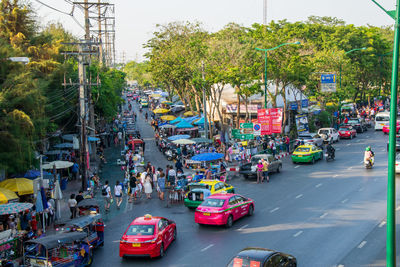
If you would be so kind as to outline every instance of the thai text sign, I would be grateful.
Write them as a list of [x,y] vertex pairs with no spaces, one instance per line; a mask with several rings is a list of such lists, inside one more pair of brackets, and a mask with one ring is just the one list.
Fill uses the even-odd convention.
[[283,113],[282,108],[272,108],[270,109],[260,109],[258,112],[258,121],[261,125],[261,135],[269,135],[273,133],[281,133],[282,123],[282,115]]

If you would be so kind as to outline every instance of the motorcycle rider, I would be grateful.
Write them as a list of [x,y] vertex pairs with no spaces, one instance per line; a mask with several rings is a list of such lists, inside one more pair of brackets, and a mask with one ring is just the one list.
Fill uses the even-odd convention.
[[374,156],[374,152],[372,151],[370,146],[369,146],[367,147],[366,147],[364,155],[364,163],[366,164],[370,164],[372,166],[373,164],[372,159]]
[[333,160],[335,156],[335,149],[329,142],[326,148],[327,148],[327,152],[329,158],[330,156]]

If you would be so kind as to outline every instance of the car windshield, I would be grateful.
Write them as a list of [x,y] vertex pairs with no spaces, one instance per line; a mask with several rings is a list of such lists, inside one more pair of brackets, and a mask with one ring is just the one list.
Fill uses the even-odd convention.
[[248,267],[257,266],[261,266],[261,262],[256,260],[253,260],[249,258],[243,258],[235,257],[228,265],[228,267]]
[[225,199],[208,198],[201,204],[201,206],[210,207],[222,207],[225,201]]
[[191,190],[196,189],[205,189],[206,187],[206,185],[204,184],[193,184],[189,186],[190,191]]
[[310,150],[310,148],[302,147],[300,147],[296,149],[296,152],[309,152]]
[[349,131],[351,129],[347,128],[340,128],[339,131]]
[[389,121],[389,117],[387,116],[377,116],[375,120],[378,121]]
[[253,157],[252,156],[251,161],[253,164],[255,163],[258,163],[259,160],[261,160],[261,157]]
[[126,235],[134,235],[134,236],[138,235],[142,235],[149,236],[154,234],[154,230],[155,226],[153,225],[130,225],[126,233]]
[[319,130],[319,134],[329,134],[329,130],[323,129],[325,130]]
[[303,135],[305,136],[301,135],[298,137],[301,139],[312,139],[312,136],[308,135]]

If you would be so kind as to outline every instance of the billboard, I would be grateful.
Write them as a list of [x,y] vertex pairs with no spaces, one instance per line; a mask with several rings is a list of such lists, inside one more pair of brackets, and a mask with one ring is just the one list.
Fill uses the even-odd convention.
[[261,124],[261,135],[269,135],[273,133],[281,133],[283,112],[282,108],[271,108],[269,109],[259,109],[258,112],[258,123]]
[[307,114],[299,114],[297,115],[296,116],[296,125],[298,134],[303,133],[307,133],[309,132],[308,119]]

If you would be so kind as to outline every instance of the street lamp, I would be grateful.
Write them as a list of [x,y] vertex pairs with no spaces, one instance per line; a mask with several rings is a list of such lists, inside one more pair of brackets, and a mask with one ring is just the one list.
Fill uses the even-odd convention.
[[395,170],[396,146],[396,132],[397,110],[397,95],[398,73],[398,63],[399,51],[400,31],[399,27],[400,19],[400,0],[396,0],[396,10],[389,11],[384,8],[374,0],[372,0],[376,5],[392,18],[395,20],[395,25],[393,57],[391,83],[390,113],[389,134],[388,168],[387,197],[387,221],[386,244],[386,266],[391,267],[396,266],[396,183]]
[[[339,69],[339,85],[340,91],[342,88],[342,62],[340,62]],[[346,55],[352,52],[357,51],[364,50],[368,49],[365,47],[361,47],[363,48],[356,48],[348,51],[344,53]],[[341,98],[339,93],[339,121],[341,118]]]
[[[292,43],[284,43],[272,48],[267,49],[255,48],[255,49],[259,51],[263,51],[265,55],[265,59],[264,78],[264,92],[265,102],[264,107],[267,108],[267,55],[268,51],[271,51],[279,48],[286,45],[298,45],[301,43],[299,42],[294,42]],[[276,86],[278,86],[277,84]]]

